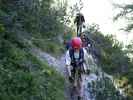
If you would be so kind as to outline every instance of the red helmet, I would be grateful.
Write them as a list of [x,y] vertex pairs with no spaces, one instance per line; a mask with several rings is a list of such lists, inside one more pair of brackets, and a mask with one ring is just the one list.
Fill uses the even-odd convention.
[[82,42],[80,38],[79,37],[75,37],[72,39],[71,46],[72,44],[72,48],[79,48],[77,49],[81,48],[82,44]]

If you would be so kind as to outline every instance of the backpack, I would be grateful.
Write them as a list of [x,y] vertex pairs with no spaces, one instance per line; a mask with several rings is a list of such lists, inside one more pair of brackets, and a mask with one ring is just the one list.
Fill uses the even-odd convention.
[[75,59],[74,54],[74,49],[70,48],[72,49],[69,49],[69,53],[71,60],[71,65],[74,67],[82,66],[84,62],[84,52],[82,47],[79,52],[79,56],[78,60]]

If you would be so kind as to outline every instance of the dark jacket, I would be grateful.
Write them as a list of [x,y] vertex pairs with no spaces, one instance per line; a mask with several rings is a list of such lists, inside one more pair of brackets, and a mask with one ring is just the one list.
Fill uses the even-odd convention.
[[85,22],[84,16],[81,14],[77,14],[76,19],[75,17],[74,23],[77,23],[75,24],[80,25],[84,22]]

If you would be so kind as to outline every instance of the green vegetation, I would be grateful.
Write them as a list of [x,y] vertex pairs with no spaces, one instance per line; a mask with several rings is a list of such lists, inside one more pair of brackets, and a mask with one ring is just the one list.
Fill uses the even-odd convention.
[[15,44],[12,43],[6,40],[4,40],[3,43],[4,44],[1,52],[0,69],[0,80],[2,80],[0,83],[0,99],[3,100],[64,100],[64,88],[63,83],[64,85],[64,79],[55,71],[49,67],[48,66],[45,61],[44,63],[40,61],[35,57],[29,53],[27,49],[21,48]]
[[59,13],[59,9],[51,8],[51,4],[55,3],[51,0],[5,0],[0,0],[0,81],[0,100],[64,100],[64,80],[62,76],[60,74],[50,67],[48,65],[46,62],[42,62],[34,56],[31,54],[30,49],[34,47],[34,41],[32,41],[32,38],[46,40],[48,37],[52,40],[44,45],[45,42],[40,42],[36,44],[40,45],[37,47],[41,47],[45,50],[49,52],[58,53],[59,51],[58,46],[59,48],[58,41],[57,39],[56,42],[53,42],[54,37],[56,37],[63,32],[63,25],[60,21],[63,16],[63,15]]
[[[67,3],[61,3],[61,5],[59,1],[54,2],[54,0],[0,0],[0,81],[0,100],[64,100],[64,81],[63,77],[50,67],[48,65],[46,62],[42,62],[30,53],[30,49],[34,47],[38,47],[44,51],[50,53],[55,56],[60,56],[58,55],[64,52],[64,46],[60,43],[59,36],[63,36],[64,30],[68,30],[71,31],[72,29],[64,25],[64,20],[69,22],[71,18],[69,19],[64,19],[64,16],[66,16],[66,11]],[[124,50],[122,44],[117,41],[114,37],[110,35],[104,36],[98,31],[99,27],[97,25],[93,25],[89,30],[89,32],[94,32],[87,35],[92,41],[92,52],[98,60],[98,65],[106,72],[114,76],[120,85],[120,87],[126,88],[124,91],[129,98],[128,100],[132,100],[133,96],[133,75],[132,77],[133,69],[133,57],[132,59],[133,48],[132,41]],[[128,11],[122,15],[127,15],[128,13],[132,13],[132,4],[127,6],[126,5],[123,12]],[[107,90],[112,92],[111,96],[115,95],[114,87],[109,87],[113,85],[108,82],[107,83],[109,86],[102,90],[108,89]],[[132,26],[132,22],[127,28],[127,30],[131,30],[133,25]],[[115,17],[117,19],[121,14]],[[132,20],[132,16],[129,18]],[[96,92],[99,94],[99,91]],[[103,94],[103,98],[105,98]]]
[[[128,62],[130,62],[126,64],[128,64],[128,67],[125,68],[127,69],[124,74],[124,75],[126,78],[127,79],[128,79],[126,83],[131,83],[131,85],[126,85],[126,90],[125,90],[129,95],[130,93],[130,97],[133,98],[133,89],[131,92],[131,89],[128,89],[133,87],[133,79],[132,75],[133,71],[133,44],[132,46],[133,42],[132,41],[125,47],[124,52],[128,57]],[[118,14],[117,12],[117,14],[114,18],[115,21],[121,18],[127,19],[125,20],[128,22],[126,27],[123,28],[123,30],[130,32],[132,32],[133,28],[133,22],[132,24],[133,18],[132,14],[133,12],[133,3],[128,4],[122,5],[115,4],[115,8],[116,6],[118,10],[119,7],[120,10]],[[120,79],[121,78],[120,80],[122,81],[123,77],[121,75]]]
[[43,40],[33,40],[33,44],[37,47],[46,52],[51,54],[52,55],[56,57],[61,55],[65,52],[65,48],[64,48],[63,44],[57,42],[53,40],[54,41],[45,40],[47,41]]
[[[54,1],[52,0],[35,0],[37,1],[31,0],[27,0],[29,1],[24,0],[20,0],[16,1],[17,0],[8,1],[10,0],[4,1],[6,0],[0,0],[0,18],[1,16],[0,23],[1,31],[5,30],[5,32],[3,32],[1,36],[8,38],[10,37],[12,41],[12,38],[18,41],[26,41],[24,40],[31,41],[32,43],[32,38],[33,38],[37,41],[40,46],[38,46],[45,49],[49,49],[49,44],[51,47],[51,43],[48,43],[45,45],[44,46],[42,42],[39,44],[40,40],[43,40],[43,42],[46,42],[48,38],[49,40],[54,43],[52,45],[57,45],[58,43],[59,47],[61,44],[59,43],[58,36],[64,32],[64,24],[62,23],[64,15],[66,14],[65,11],[66,6],[64,2],[64,4],[59,4],[61,3],[57,1],[58,3],[58,8],[56,7],[52,7],[52,4],[54,4]],[[57,49],[53,50],[56,51],[56,50]],[[52,49],[54,49],[53,47]]]
[[133,22],[132,24],[133,18],[132,14],[133,12],[133,3],[129,4],[130,3],[123,5],[116,4],[113,6],[117,7],[117,10],[119,8],[120,9],[118,14],[117,12],[117,14],[114,18],[114,22],[115,21],[121,18],[125,18],[127,21],[128,22],[126,27],[124,28],[123,29],[123,30],[131,32],[133,28]]
[[[129,92],[125,91],[126,93],[129,97],[133,98],[133,90],[132,92],[133,86],[133,80],[132,82],[133,78],[132,76],[133,70],[133,63],[131,59],[128,55],[129,53],[132,54],[131,49],[132,48],[123,49],[123,45],[111,35],[107,35],[105,36],[100,33],[102,32],[96,31],[94,32],[96,33],[88,33],[88,38],[90,38],[92,43],[92,47],[91,50],[94,55],[98,60],[98,64],[102,69],[104,71],[109,74],[113,75],[116,79],[120,79],[121,81],[122,83],[123,81],[121,79],[124,77],[127,78],[128,81],[127,84],[123,85],[123,88],[127,88],[129,84],[130,86],[130,88],[128,88],[128,91],[131,91]],[[127,47],[131,47],[131,45],[130,45]],[[128,53],[127,51],[128,49]]]
[[93,81],[91,82],[93,83],[88,84],[88,87],[90,87],[88,91],[89,91],[93,94],[90,94],[96,98],[96,100],[124,100],[124,98],[120,93],[120,92],[116,90],[111,80],[106,77],[103,78],[99,80]]

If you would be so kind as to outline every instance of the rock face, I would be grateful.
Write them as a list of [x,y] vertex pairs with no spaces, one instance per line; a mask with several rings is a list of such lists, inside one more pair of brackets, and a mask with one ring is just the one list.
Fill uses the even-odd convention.
[[[67,100],[71,100],[70,97],[69,83],[67,77],[67,73],[65,65],[65,55],[63,55],[58,59],[55,58],[48,54],[37,49],[35,49],[31,51],[34,53],[35,57],[36,56],[43,61],[47,61],[49,65],[53,67],[65,77],[66,81],[66,86],[65,86],[66,88],[66,92],[65,90]],[[88,75],[83,75],[83,80],[82,85],[83,89],[82,94],[83,92],[83,100],[94,100],[94,98],[89,94],[88,87],[88,83],[97,79],[97,76],[95,74],[92,74]]]
[[[37,49],[33,49],[35,50],[32,50],[33,54],[39,58],[39,59],[43,61],[47,61],[50,66],[55,68],[60,74],[61,72],[61,75],[65,77],[66,82],[65,87],[66,88],[65,92],[66,96],[66,100],[73,100],[71,99],[70,98],[70,88],[67,76],[67,73],[65,65],[65,55],[63,55],[58,59],[48,54]],[[93,93],[92,94],[90,90],[89,92],[89,88],[92,88],[88,86],[89,82],[91,85],[92,81],[95,81],[102,77],[101,74],[101,72],[97,67],[94,61],[93,57],[90,57],[90,62],[89,60],[90,64],[88,64],[92,66],[91,69],[93,73],[91,73],[88,75],[83,75],[82,77],[83,81],[82,84],[82,88],[83,100],[95,100],[95,97],[92,95]],[[94,73],[96,70],[100,73],[99,74],[98,76]]]
[[48,54],[37,49],[35,49],[31,51],[35,53],[33,54],[43,61],[47,61],[50,66],[53,67],[64,76],[65,74],[66,76],[65,62],[65,56],[64,54],[61,58],[60,56],[60,59],[58,59]]

